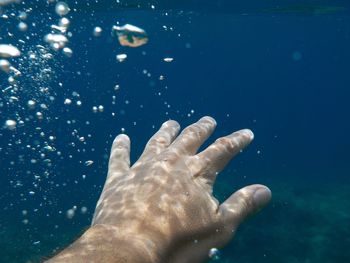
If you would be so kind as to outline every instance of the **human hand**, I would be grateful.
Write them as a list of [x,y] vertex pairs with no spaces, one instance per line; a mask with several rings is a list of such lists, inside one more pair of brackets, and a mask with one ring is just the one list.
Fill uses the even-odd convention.
[[[221,247],[227,243],[234,234],[239,224],[249,216],[257,212],[267,204],[272,196],[269,189],[262,185],[250,185],[239,190],[221,204],[212,195],[213,184],[217,175],[233,157],[252,141],[253,133],[249,130],[241,130],[224,137],[220,138],[202,152],[197,153],[198,149],[214,130],[216,126],[215,120],[210,117],[204,117],[196,123],[189,126],[177,137],[180,127],[178,123],[171,120],[164,123],[156,134],[150,139],[138,161],[130,168],[130,139],[124,134],[117,136],[112,146],[107,179],[97,205],[91,227],[104,229],[99,236],[108,235],[112,246],[115,238],[117,247],[118,240],[128,241],[133,240],[139,249],[138,254],[145,258],[139,262],[165,262],[173,263],[200,262],[206,258],[211,247]],[[127,260],[127,255],[124,262],[134,262]]]

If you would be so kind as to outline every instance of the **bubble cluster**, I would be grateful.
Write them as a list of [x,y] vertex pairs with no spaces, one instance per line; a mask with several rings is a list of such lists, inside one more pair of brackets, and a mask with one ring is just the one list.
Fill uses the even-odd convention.
[[[17,94],[26,97],[30,97],[34,98],[39,101],[47,102],[52,101],[52,99],[55,94],[51,87],[52,83],[56,80],[56,73],[55,68],[56,66],[53,55],[48,49],[41,45],[36,45],[38,46],[30,47],[24,55],[19,61],[17,75],[16,71],[13,67],[12,70],[17,80],[13,85],[15,88],[16,86]],[[21,77],[17,77],[19,72],[20,72]]]
[[51,44],[52,48],[56,50],[57,50],[64,47],[68,41],[67,37],[61,34],[56,34],[48,33],[44,38],[45,42]]
[[[150,89],[146,89],[166,110],[163,115],[169,115],[171,106],[165,98],[168,76],[162,69],[164,62],[171,62],[175,59],[161,54],[156,60],[160,65],[159,69],[148,68],[148,62],[141,67],[134,63],[133,58],[150,59],[152,54],[142,46],[150,41],[145,30],[130,24],[119,24],[122,19],[106,25],[107,21],[96,19],[96,12],[92,11],[87,17],[81,7],[85,5],[72,1],[20,1],[0,0],[1,11],[0,16],[1,29],[0,44],[0,130],[1,171],[7,176],[10,189],[6,194],[18,197],[6,208],[17,210],[21,221],[27,229],[34,229],[34,217],[57,218],[74,223],[83,218],[90,219],[93,208],[83,202],[90,198],[96,198],[102,185],[90,183],[95,179],[95,174],[101,172],[101,168],[107,166],[110,144],[116,133],[129,131],[129,126],[141,125],[142,120],[127,120],[129,109],[133,109],[142,111],[150,106],[146,103],[138,103],[133,97],[129,97],[128,90],[133,90],[133,82],[124,85],[123,73],[140,77]],[[94,196],[80,196],[69,193],[80,190],[81,183],[94,187]],[[29,244],[40,246],[40,238],[34,238]],[[103,69],[105,61],[111,63],[109,73]],[[173,32],[171,25],[163,26],[164,31]],[[111,81],[108,85],[100,85],[100,79]],[[62,200],[58,198],[62,193],[70,198]],[[97,50],[91,44],[102,45]],[[60,225],[56,224],[51,228],[59,229]],[[155,125],[150,122],[149,127],[155,129]],[[83,199],[82,204],[73,199]],[[114,124],[112,132],[107,129]],[[157,7],[148,6],[152,11]],[[130,64],[133,71],[128,72]],[[97,132],[104,134],[96,136]],[[91,64],[94,70],[89,69]]]

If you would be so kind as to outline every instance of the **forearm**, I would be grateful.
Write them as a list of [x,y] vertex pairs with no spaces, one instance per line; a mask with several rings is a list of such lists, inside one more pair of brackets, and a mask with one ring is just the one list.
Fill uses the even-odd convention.
[[122,236],[118,234],[110,228],[103,225],[95,225],[89,229],[75,242],[52,259],[44,262],[47,263],[93,263],[97,262],[110,263],[159,263],[160,261],[158,253],[155,249],[155,244],[146,240],[142,240],[131,237]]

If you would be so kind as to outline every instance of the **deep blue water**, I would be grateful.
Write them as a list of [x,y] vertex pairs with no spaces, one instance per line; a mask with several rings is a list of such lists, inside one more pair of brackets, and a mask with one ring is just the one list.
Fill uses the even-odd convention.
[[[349,103],[350,95],[350,6],[343,2],[300,2],[303,6],[285,2],[269,1],[264,5],[251,1],[234,4],[229,1],[154,2],[155,10],[142,2],[142,7],[113,5],[109,9],[107,2],[89,6],[87,2],[76,4],[67,0],[72,10],[67,16],[71,22],[69,30],[72,34],[67,45],[73,50],[73,57],[67,58],[60,52],[51,51],[54,59],[47,61],[29,62],[28,51],[35,50],[38,44],[49,47],[42,39],[59,18],[54,11],[54,4],[27,3],[3,7],[3,13],[10,15],[8,19],[0,18],[0,44],[13,44],[22,50],[22,58],[11,58],[11,63],[23,71],[18,82],[19,90],[11,95],[8,90],[7,74],[0,72],[0,118],[1,126],[7,119],[24,120],[15,130],[0,129],[0,216],[0,262],[35,262],[51,254],[54,249],[64,247],[77,237],[89,224],[106,175],[109,150],[114,137],[124,129],[132,141],[132,160],[136,161],[147,141],[164,121],[175,118],[184,128],[204,115],[214,116],[219,126],[206,145],[220,137],[242,128],[251,128],[255,134],[254,142],[229,164],[227,168],[219,175],[214,194],[222,201],[239,188],[252,183],[262,183],[270,187],[273,194],[271,204],[259,214],[242,225],[235,238],[222,252],[221,262],[350,262],[350,220],[350,161],[349,157],[350,141]],[[110,33],[117,21],[138,26],[146,30],[150,41],[146,45],[136,48],[122,47]],[[19,19],[10,16],[29,7],[34,7],[27,17],[28,31],[20,32],[16,27]],[[66,211],[76,205],[79,209],[87,206],[87,214],[78,213],[71,219],[66,219]],[[41,75],[35,80],[30,77],[44,68],[51,68],[50,78],[45,79]],[[101,37],[94,37],[91,32],[96,25],[104,28]],[[114,57],[122,52],[129,55],[124,62],[118,63]],[[37,108],[31,111],[26,105],[29,99],[37,100]],[[92,106],[104,105],[104,112],[93,113]],[[56,148],[52,153],[41,149],[46,143]],[[43,120],[38,120],[35,114],[38,110],[44,114]],[[93,166],[84,166],[86,160],[94,160]],[[171,63],[163,62],[164,57],[175,58]],[[71,105],[64,105],[65,98],[73,99]],[[48,92],[42,93],[39,87],[48,87]],[[40,103],[45,103],[49,109],[40,109]],[[10,96],[17,96],[18,101],[12,102]],[[120,85],[120,90],[113,90],[116,84]],[[76,105],[77,100],[82,102],[81,106]],[[48,136],[56,137],[52,142]]]

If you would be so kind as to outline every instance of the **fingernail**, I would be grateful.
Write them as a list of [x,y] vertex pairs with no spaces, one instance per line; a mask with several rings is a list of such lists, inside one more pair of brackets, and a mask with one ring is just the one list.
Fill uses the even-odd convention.
[[204,120],[208,121],[215,126],[217,125],[216,121],[213,117],[207,116],[202,117],[199,121],[204,121]]
[[250,139],[251,140],[255,139],[254,138],[254,133],[249,129],[245,129],[244,128],[243,133],[247,134],[247,135]]
[[115,138],[113,143],[122,144],[129,143],[130,139],[129,138],[126,134],[120,134]]
[[271,198],[271,193],[270,189],[266,187],[262,187],[255,191],[254,195],[253,196],[253,200],[256,207],[260,209],[266,205],[267,205]]

